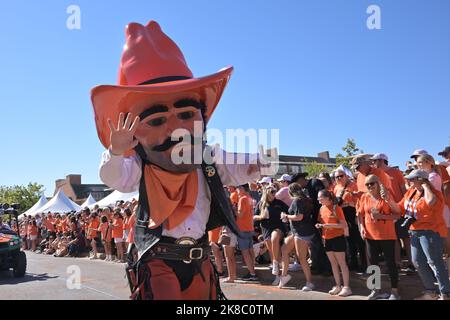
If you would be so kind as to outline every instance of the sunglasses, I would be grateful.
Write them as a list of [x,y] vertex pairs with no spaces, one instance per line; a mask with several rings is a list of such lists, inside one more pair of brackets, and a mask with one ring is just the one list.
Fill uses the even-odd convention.
[[340,179],[344,178],[344,175],[338,175],[340,176],[335,176],[335,179],[339,180]]
[[373,182],[365,184],[366,187],[373,187],[376,183],[377,182]]

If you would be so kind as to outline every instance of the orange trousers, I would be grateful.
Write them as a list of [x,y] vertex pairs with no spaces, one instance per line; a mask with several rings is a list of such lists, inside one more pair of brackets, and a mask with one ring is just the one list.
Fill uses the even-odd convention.
[[212,263],[209,259],[198,263],[196,268],[193,264],[186,264],[181,261],[168,261],[157,259],[153,259],[146,263],[148,280],[145,287],[145,297],[155,300],[217,300],[217,280]]

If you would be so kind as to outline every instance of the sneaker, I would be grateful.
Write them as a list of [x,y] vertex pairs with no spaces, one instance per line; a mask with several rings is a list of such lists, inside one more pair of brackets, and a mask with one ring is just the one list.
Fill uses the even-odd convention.
[[398,294],[394,293],[391,293],[388,299],[389,300],[401,300],[401,298]]
[[95,255],[91,257],[90,260],[94,260],[98,259],[96,255]]
[[379,298],[380,294],[380,290],[374,289],[376,290],[372,290],[368,297],[368,300],[375,300]]
[[350,287],[343,287],[341,291],[339,292],[338,296],[343,297],[347,297],[351,295],[352,295],[352,291],[351,291]]
[[336,295],[340,293],[342,289],[340,286],[334,286],[328,293],[331,295]]
[[272,274],[276,276],[279,274],[279,266],[278,262],[273,262],[272,270]]
[[307,282],[305,286],[300,290],[304,292],[309,292],[314,290],[315,289],[315,285],[311,283],[309,283]]
[[437,300],[450,300],[450,294],[446,293],[448,294],[444,294],[440,295],[439,299]]
[[278,287],[281,289],[282,288],[292,279],[291,275],[287,274],[289,275],[283,276],[281,276],[280,279]]
[[246,281],[255,281],[254,279],[256,278],[257,279],[256,275],[253,275],[249,273],[241,277],[241,280]]
[[301,265],[299,263],[295,262],[295,263],[289,265],[288,270],[290,272],[297,272],[302,270]]
[[437,300],[439,298],[437,294],[433,292],[427,291],[426,290],[423,295],[414,299],[415,300]]
[[416,271],[414,267],[412,266],[408,266],[404,271],[407,275],[411,275],[415,273]]
[[274,280],[272,284],[272,286],[278,286],[280,282],[280,276],[277,275]]

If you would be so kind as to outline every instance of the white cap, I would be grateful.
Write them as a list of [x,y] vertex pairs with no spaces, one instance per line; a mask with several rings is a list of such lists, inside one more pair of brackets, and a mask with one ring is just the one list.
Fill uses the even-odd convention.
[[281,182],[282,181],[292,182],[290,181],[292,181],[292,177],[291,176],[287,174],[283,174],[280,179],[277,180]]
[[259,181],[257,182],[260,183],[268,183],[268,184],[272,183],[272,178],[268,177],[264,177]]
[[371,157],[370,160],[383,160],[387,161],[389,160],[387,155],[383,153],[377,153]]

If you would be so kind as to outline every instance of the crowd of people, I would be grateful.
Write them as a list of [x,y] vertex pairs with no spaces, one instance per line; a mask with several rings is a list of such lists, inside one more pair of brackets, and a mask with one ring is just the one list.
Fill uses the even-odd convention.
[[[291,271],[298,269],[303,271],[306,281],[300,290],[307,291],[315,290],[314,277],[320,274],[334,277],[329,294],[344,297],[352,295],[350,284],[350,271],[365,273],[368,266],[383,264],[389,274],[390,292],[382,292],[379,288],[368,292],[368,299],[400,300],[399,285],[399,270],[409,274],[418,273],[425,290],[418,300],[450,299],[448,256],[450,252],[450,241],[448,236],[450,224],[450,146],[438,154],[445,160],[439,163],[425,150],[415,150],[405,172],[390,166],[388,157],[383,153],[358,155],[352,159],[350,170],[341,166],[331,173],[323,172],[316,177],[308,178],[307,173],[298,173],[292,176],[286,174],[274,181],[268,176],[255,183],[246,185],[226,187],[242,234],[237,236],[227,228],[219,228],[209,232],[209,236],[217,269],[227,283],[237,281],[235,252],[239,249],[248,272],[241,280],[258,281],[255,266],[264,255],[269,262],[274,278],[273,285],[283,288],[292,280]],[[289,264],[293,255],[296,263]],[[225,276],[224,259],[228,272]],[[403,251],[406,260],[400,259]]]
[[118,201],[115,207],[108,207],[100,208],[96,206],[91,210],[86,207],[80,212],[72,212],[67,214],[39,213],[34,216],[26,216],[20,220],[18,228],[13,225],[13,227],[19,234],[22,239],[23,250],[29,250],[39,254],[52,255],[56,257],[78,257],[89,256],[91,260],[101,259],[108,261],[122,263],[126,263],[126,254],[128,245],[133,242],[133,228],[135,221],[135,211],[137,207],[137,202],[134,198],[131,202]]
[[[384,153],[359,155],[353,158],[350,169],[341,166],[330,173],[322,172],[316,177],[309,178],[307,173],[298,173],[292,176],[284,174],[278,181],[266,176],[257,182],[239,186],[224,186],[229,195],[241,233],[237,235],[225,226],[208,232],[216,270],[227,284],[237,281],[236,252],[240,253],[249,272],[240,279],[247,281],[259,281],[255,269],[256,264],[269,264],[274,277],[273,285],[283,289],[292,279],[291,272],[302,270],[307,281],[300,287],[303,292],[316,290],[314,279],[317,275],[334,276],[329,294],[344,297],[352,295],[350,284],[351,271],[365,273],[369,265],[378,265],[383,261],[390,278],[390,291],[383,293],[379,288],[368,292],[368,299],[400,300],[399,285],[399,270],[411,274],[418,273],[425,291],[417,300],[450,299],[449,267],[450,241],[448,236],[450,224],[450,146],[439,154],[445,161],[437,162],[426,150],[415,150],[405,172],[389,165],[388,157]],[[44,213],[24,217],[17,226],[11,226],[21,235],[23,249],[57,257],[76,257],[89,256],[91,260],[100,259],[124,264],[128,246],[133,243],[133,229],[136,219],[137,200],[128,202],[118,201],[115,207],[93,208],[67,214]],[[403,251],[405,259],[400,258]]]

